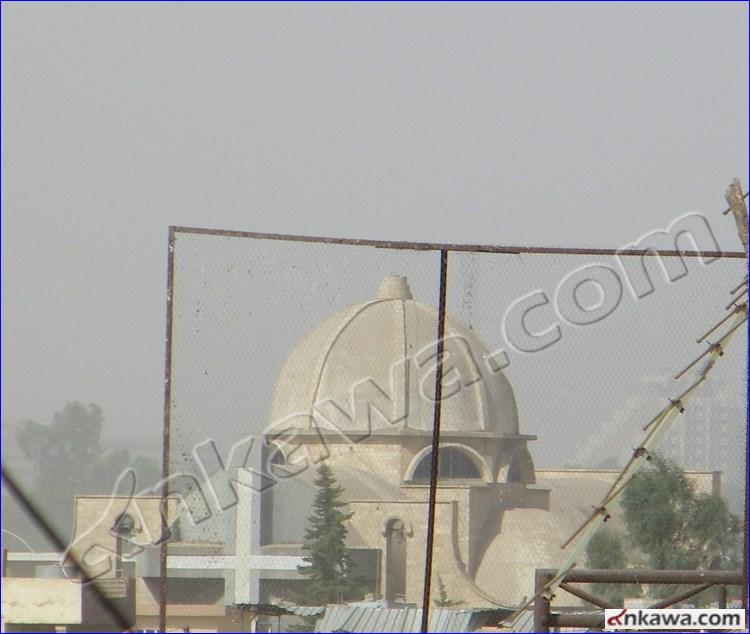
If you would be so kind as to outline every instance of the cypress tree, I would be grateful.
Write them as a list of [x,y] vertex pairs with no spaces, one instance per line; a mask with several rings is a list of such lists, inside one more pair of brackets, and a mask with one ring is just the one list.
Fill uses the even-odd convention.
[[324,605],[328,603],[338,603],[355,598],[360,594],[359,585],[352,575],[352,562],[345,544],[347,533],[346,523],[354,514],[345,512],[346,503],[341,499],[344,489],[337,485],[332,468],[323,461],[318,468],[315,483],[317,490],[313,503],[313,510],[308,519],[303,548],[307,553],[304,559],[306,565],[298,567],[300,573],[309,579],[302,594],[306,603],[316,605]]

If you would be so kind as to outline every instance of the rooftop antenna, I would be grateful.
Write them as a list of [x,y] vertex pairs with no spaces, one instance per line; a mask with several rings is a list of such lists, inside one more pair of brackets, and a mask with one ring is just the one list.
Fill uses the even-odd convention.
[[[572,549],[554,576],[533,596],[525,601],[507,620],[511,624],[540,598],[550,601],[568,573],[575,567],[590,540],[601,525],[609,519],[610,513],[607,508],[617,499],[643,464],[651,459],[651,452],[661,439],[675,417],[685,411],[686,403],[700,385],[704,383],[709,373],[724,354],[728,343],[748,318],[748,300],[738,303],[741,298],[747,294],[748,278],[746,274],[744,280],[729,292],[734,298],[724,310],[734,309],[711,327],[697,342],[700,343],[713,333],[722,329],[729,322],[729,326],[719,338],[685,368],[676,375],[675,379],[682,377],[702,359],[708,356],[708,361],[697,370],[698,379],[677,397],[669,399],[669,404],[665,407],[643,427],[646,434],[626,465],[616,478],[607,493],[588,518],[560,547],[564,550],[572,545]],[[739,180],[735,178],[725,194],[729,207],[722,214],[733,213],[737,224],[738,233],[747,255],[748,249],[748,214],[745,200],[748,194],[743,194]]]
[[730,207],[723,212],[724,216],[731,211],[735,219],[739,236],[747,255],[748,249],[748,212],[746,203],[747,193],[743,194],[741,185],[739,179],[735,178],[726,191],[725,197]]

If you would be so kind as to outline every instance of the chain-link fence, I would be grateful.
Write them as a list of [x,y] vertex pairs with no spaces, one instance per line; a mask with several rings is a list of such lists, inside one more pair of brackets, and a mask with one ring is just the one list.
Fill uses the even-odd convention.
[[[275,627],[258,606],[321,606],[366,601],[372,607],[414,606],[425,620],[448,609],[474,614],[512,611],[533,595],[535,570],[564,566],[573,550],[578,566],[600,567],[601,549],[621,553],[620,567],[741,567],[745,487],[746,338],[744,327],[680,410],[649,447],[641,474],[607,508],[611,521],[586,539],[589,548],[566,543],[592,516],[644,439],[646,423],[708,370],[699,364],[678,380],[673,377],[710,343],[695,341],[721,317],[746,268],[744,257],[692,253],[553,249],[514,249],[360,242],[176,229],[173,234],[169,440],[170,492],[184,500],[177,541],[165,546],[165,554],[186,544],[220,545],[224,556],[225,602],[249,611],[259,627]],[[681,527],[655,526],[634,508],[654,503],[648,477],[678,482],[651,516],[683,517]],[[336,561],[335,487],[340,488],[348,562]],[[653,545],[637,533],[667,531],[678,543]],[[720,541],[709,538],[716,529],[727,534]],[[330,486],[319,467],[331,467]],[[171,575],[171,554],[162,562]],[[436,374],[443,376],[436,398]]]
[[[74,535],[60,562],[83,570],[82,581],[94,581],[98,601],[116,601],[112,626],[124,611],[136,629],[278,631],[316,628],[320,631],[470,631],[485,627],[530,628],[521,617],[537,595],[549,597],[562,580],[552,574],[540,588],[537,571],[600,568],[746,570],[747,342],[746,257],[741,253],[721,253],[699,218],[687,217],[660,238],[625,250],[496,247],[360,241],[179,228],[170,230],[163,482],[153,489],[121,477],[114,496],[82,496],[76,500]],[[665,595],[661,587],[594,585],[588,589],[613,605],[647,603]],[[583,603],[570,595],[561,609],[580,610]],[[709,605],[714,596],[704,592],[690,600]],[[697,250],[679,252],[689,233]],[[733,589],[724,601],[741,599]]]

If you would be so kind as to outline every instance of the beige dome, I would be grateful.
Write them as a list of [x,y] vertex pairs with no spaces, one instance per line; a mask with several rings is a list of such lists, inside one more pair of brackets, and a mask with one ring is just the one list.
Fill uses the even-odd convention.
[[[413,300],[406,278],[389,275],[381,284],[377,298],[336,312],[303,339],[289,355],[279,375],[270,412],[270,424],[286,422],[285,427],[310,428],[312,416],[325,428],[334,417],[336,426],[345,431],[367,430],[369,408],[362,403],[383,404],[392,420],[397,407],[407,415],[394,425],[375,412],[370,418],[373,432],[391,429],[432,430],[437,324],[436,308]],[[518,434],[517,410],[513,391],[507,379],[487,362],[488,350],[471,329],[447,315],[445,338],[446,359],[444,370],[441,430],[445,432],[493,432],[508,435]]]

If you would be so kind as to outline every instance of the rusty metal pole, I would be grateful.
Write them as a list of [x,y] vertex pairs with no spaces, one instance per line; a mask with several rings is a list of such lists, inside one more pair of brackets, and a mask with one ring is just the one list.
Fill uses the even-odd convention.
[[596,596],[572,585],[565,583],[561,583],[559,587],[563,590],[574,596],[603,609],[617,609],[618,606],[602,598]]
[[[653,249],[628,249],[606,248],[521,246],[416,242],[376,240],[281,234],[213,229],[183,226],[176,226],[172,228],[175,232],[192,234],[312,243],[363,246],[387,249],[427,251],[481,252],[486,253],[526,254],[595,255],[636,257],[651,256],[655,253]],[[742,259],[748,257],[744,251],[717,251],[713,250],[699,251],[692,250],[658,249],[658,255],[665,257],[697,257],[710,259],[721,258],[731,258]]]
[[542,588],[554,578],[554,574],[548,570],[537,570],[535,577],[535,594],[537,597],[534,603],[534,621],[533,632],[549,632],[550,612],[550,601],[540,594]]
[[727,587],[728,586],[724,585],[717,586],[717,591],[718,607],[721,609],[725,609],[727,606]]
[[644,569],[594,569],[574,568],[565,575],[564,582],[569,583],[618,583],[698,585],[702,584],[717,585],[739,585],[743,583],[744,575],[742,570],[666,570]]
[[652,605],[648,606],[651,609],[663,609],[686,600],[706,590],[711,587],[711,584],[699,584],[701,585],[694,586],[678,594],[663,599]]
[[167,565],[167,548],[169,532],[169,501],[170,448],[171,374],[173,302],[174,284],[174,265],[175,231],[174,227],[170,227],[168,237],[167,282],[166,313],[165,362],[163,415],[164,419],[162,455],[162,490],[163,510],[161,514],[159,600],[159,632],[166,632],[168,592],[167,579],[168,570]]
[[[715,584],[718,589],[718,603],[720,608],[725,608],[727,603],[727,585],[741,586],[747,579],[746,572],[741,570],[730,571],[710,570],[664,570],[642,569],[576,569],[571,570],[564,576],[560,585],[561,589],[601,607],[608,607],[603,600],[571,586],[576,583],[634,583],[691,585],[693,587],[649,606],[650,609],[663,608],[674,605],[706,590]],[[551,612],[550,601],[539,595],[541,591],[557,574],[555,570],[538,569],[536,572],[534,614],[534,632],[550,632],[550,627],[591,628],[602,628],[603,614],[563,614]]]
[[437,343],[436,350],[437,359],[436,370],[435,399],[433,417],[431,466],[429,494],[425,562],[422,611],[421,632],[425,633],[429,631],[429,615],[431,591],[432,559],[433,558],[437,489],[441,416],[443,365],[446,307],[448,262],[448,251],[443,249],[440,253],[440,279],[438,313]]

